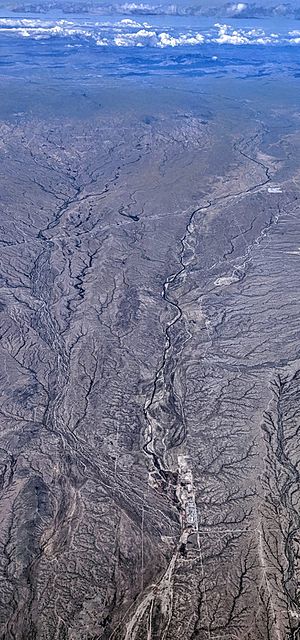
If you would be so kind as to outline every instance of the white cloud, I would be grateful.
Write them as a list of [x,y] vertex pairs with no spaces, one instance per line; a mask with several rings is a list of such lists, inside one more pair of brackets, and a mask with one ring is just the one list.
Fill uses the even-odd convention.
[[143,46],[151,44],[154,46],[157,44],[157,36],[155,31],[150,31],[145,29],[141,29],[134,33],[130,33],[120,34],[116,35],[114,39],[114,44],[117,46],[122,46],[126,47],[131,46]]
[[124,25],[129,27],[136,28],[140,28],[142,25],[139,23],[129,18],[125,18],[127,19],[122,19],[119,24],[122,26]]
[[203,35],[199,33],[193,35],[189,34],[182,34],[177,37],[171,35],[165,32],[161,32],[163,33],[158,34],[159,46],[163,47],[167,47],[169,46],[173,47],[187,45],[199,45],[204,43],[205,39]]
[[241,3],[235,3],[231,5],[227,8],[227,12],[231,15],[236,15],[241,13],[246,10],[248,5],[245,3],[239,2]]
[[225,24],[221,25],[220,23],[215,25],[218,29],[218,37],[214,38],[213,37],[213,41],[219,44],[235,44],[233,45],[242,44],[247,44],[250,40],[241,33],[236,30],[233,30],[231,26]]
[[172,47],[176,46],[177,43],[177,39],[176,38],[171,36],[167,33],[165,32],[163,32],[159,34],[159,43],[161,47],[171,46]]
[[99,46],[109,46],[109,43],[107,39],[103,38],[104,39],[99,38],[97,39],[96,40],[96,45]]

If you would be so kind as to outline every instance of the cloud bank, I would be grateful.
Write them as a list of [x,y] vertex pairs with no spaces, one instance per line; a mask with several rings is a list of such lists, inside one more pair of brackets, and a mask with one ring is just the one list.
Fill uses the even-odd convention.
[[0,34],[4,37],[20,37],[38,40],[53,38],[67,38],[76,44],[88,41],[101,47],[152,47],[156,48],[193,47],[200,47],[205,44],[224,45],[271,45],[275,46],[280,44],[296,46],[300,44],[300,31],[295,30],[289,31],[274,32],[265,28],[237,28],[219,21],[207,30],[175,28],[163,29],[145,22],[130,18],[125,18],[115,21],[95,21],[90,19],[78,20],[48,20],[32,18],[0,18]]
[[209,5],[211,6],[191,2],[190,6],[183,6],[181,2],[167,4],[144,2],[105,2],[100,4],[93,0],[72,0],[35,0],[31,3],[25,2],[12,2],[7,1],[7,7],[16,12],[45,12],[55,8],[60,9],[66,13],[96,12],[103,15],[115,14],[118,15],[137,15],[141,16],[162,15],[195,16],[214,16],[217,18],[248,18],[271,17],[278,16],[300,18],[300,8],[290,2],[276,3],[266,6],[266,3],[240,2],[229,2],[215,6],[213,0]]

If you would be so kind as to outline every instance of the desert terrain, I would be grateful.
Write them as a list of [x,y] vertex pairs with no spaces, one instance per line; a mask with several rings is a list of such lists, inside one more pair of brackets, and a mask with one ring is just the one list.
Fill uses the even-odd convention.
[[[0,129],[1,181],[0,285],[1,350],[0,637],[4,640],[290,640],[300,637],[299,579],[300,537],[299,433],[300,413],[299,280],[300,276],[299,157],[299,114],[294,104],[273,104],[261,94],[257,101],[237,92],[229,97],[198,88],[191,107],[187,92],[164,95],[152,105],[150,94],[126,109],[94,108],[90,116],[27,112],[2,118]],[[101,104],[88,89],[81,99]]]

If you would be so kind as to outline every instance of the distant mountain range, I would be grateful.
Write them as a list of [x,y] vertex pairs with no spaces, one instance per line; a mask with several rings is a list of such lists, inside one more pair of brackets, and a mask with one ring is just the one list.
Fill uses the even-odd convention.
[[219,0],[212,1],[204,0],[199,3],[188,2],[184,0],[174,3],[130,2],[105,2],[99,0],[32,0],[28,2],[24,0],[0,0],[0,7],[17,12],[36,12],[43,13],[52,9],[58,9],[66,13],[93,13],[127,15],[153,15],[210,16],[218,18],[254,18],[274,16],[292,17],[300,19],[300,2],[293,2],[273,3],[268,0],[261,2],[230,2],[224,3]]

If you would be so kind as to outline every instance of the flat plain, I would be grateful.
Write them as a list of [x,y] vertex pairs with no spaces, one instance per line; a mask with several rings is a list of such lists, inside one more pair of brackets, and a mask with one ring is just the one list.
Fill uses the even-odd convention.
[[[299,113],[292,99],[272,102],[267,87],[251,101],[251,94],[213,95],[210,90],[161,92],[154,104],[144,88],[127,109],[94,107],[88,118],[81,115],[22,113],[0,122],[1,179],[0,278],[1,342],[1,408],[0,637],[4,640],[290,640],[300,638],[300,532],[299,437],[300,423],[299,280],[300,276],[299,153]],[[89,90],[78,99],[98,106],[99,100]]]

